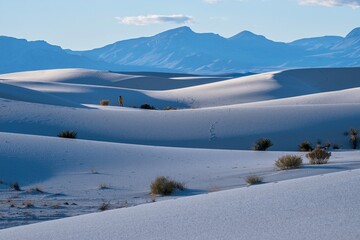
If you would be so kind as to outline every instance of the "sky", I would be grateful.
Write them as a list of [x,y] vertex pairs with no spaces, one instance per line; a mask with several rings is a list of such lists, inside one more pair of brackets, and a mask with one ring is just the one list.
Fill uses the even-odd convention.
[[210,32],[218,34],[224,37],[230,37],[244,30],[248,30],[276,41],[289,42],[301,38],[331,35],[344,36],[356,27],[360,27],[360,0],[150,0],[27,0],[0,0],[0,35],[33,40],[43,40],[66,49],[79,50],[87,50],[104,46],[122,40],[153,35],[171,29],[186,25],[192,28],[196,33]]

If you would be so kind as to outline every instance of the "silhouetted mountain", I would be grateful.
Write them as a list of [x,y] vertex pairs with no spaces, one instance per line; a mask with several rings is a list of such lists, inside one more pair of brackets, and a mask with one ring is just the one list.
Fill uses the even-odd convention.
[[356,28],[345,37],[330,36],[302,39],[290,43],[276,42],[248,31],[244,31],[228,39],[213,33],[195,33],[188,27],[181,27],[160,33],[151,37],[145,37],[121,41],[96,49],[85,51],[77,51],[65,50],[42,41],[28,42],[28,41],[5,37],[0,37],[0,72],[6,72],[55,68],[79,67],[117,71],[157,71],[204,74],[215,74],[241,72],[260,72],[290,68],[313,67],[343,67],[360,65],[360,28]]

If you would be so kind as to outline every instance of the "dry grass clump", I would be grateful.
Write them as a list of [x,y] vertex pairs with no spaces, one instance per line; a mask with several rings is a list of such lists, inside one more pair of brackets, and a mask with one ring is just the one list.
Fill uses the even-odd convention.
[[357,149],[358,145],[360,140],[358,136],[358,130],[354,128],[351,128],[348,134],[350,138],[349,140],[351,145],[353,149]]
[[77,137],[77,133],[75,131],[71,131],[67,130],[66,131],[62,131],[56,136],[63,138],[70,138],[75,139]]
[[250,185],[252,185],[261,184],[263,180],[263,177],[258,176],[254,175],[250,175],[252,176],[247,176],[246,178],[246,182]]
[[34,187],[36,188],[32,188],[27,191],[30,193],[46,193],[39,187]]
[[104,202],[99,206],[98,210],[103,211],[109,210],[111,206],[110,203],[106,202]]
[[103,183],[99,185],[99,189],[102,190],[108,189],[112,188],[108,185]]
[[21,191],[21,190],[20,186],[18,182],[16,182],[11,184],[10,183],[10,188],[11,188],[16,191]]
[[110,101],[108,100],[101,100],[100,103],[100,105],[104,106],[108,106],[110,103]]
[[161,177],[158,177],[151,183],[150,188],[152,194],[159,195],[170,195],[177,189],[182,191],[185,188],[183,183],[178,182],[174,180],[170,180],[169,178],[164,176],[159,176]]
[[296,156],[297,155],[292,155],[288,154],[290,155],[286,155],[279,158],[278,159],[275,163],[275,166],[280,169],[283,170],[299,168],[302,166],[302,157]]
[[273,144],[270,139],[264,138],[260,138],[262,139],[258,139],[253,147],[253,150],[260,151],[266,151],[269,147],[273,146]]
[[298,147],[299,151],[304,152],[308,152],[313,150],[312,144],[308,141],[307,142],[306,140],[302,142]]
[[315,149],[307,154],[306,153],[306,157],[309,159],[309,163],[313,165],[316,164],[326,164],[331,156],[331,152],[327,152],[326,150],[319,148],[317,148]]
[[148,104],[143,104],[139,107],[142,109],[155,110],[157,109],[155,107]]
[[166,107],[162,110],[177,110],[177,108],[169,106],[167,107]]

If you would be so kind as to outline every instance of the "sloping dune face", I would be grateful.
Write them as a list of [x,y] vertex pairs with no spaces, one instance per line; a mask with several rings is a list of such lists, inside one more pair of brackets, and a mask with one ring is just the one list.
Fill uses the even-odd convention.
[[268,239],[279,240],[296,239],[317,239],[321,240],[334,239],[358,239],[359,235],[358,227],[359,215],[356,210],[360,191],[352,191],[357,188],[357,183],[360,179],[359,170],[351,172],[344,172],[286,181],[275,184],[270,184],[215,193],[199,196],[139,206],[132,208],[122,209],[70,218],[55,221],[3,230],[0,235],[0,239],[4,240],[31,239],[48,240],[50,235],[53,240],[67,239],[71,240],[104,239],[234,239]]
[[[348,147],[348,138],[343,133],[353,127],[359,127],[360,111],[359,104],[360,68],[345,68],[341,69],[305,69],[274,72],[226,80],[179,89],[156,91],[121,88],[110,85],[123,79],[130,79],[135,76],[79,69],[43,71],[3,75],[0,76],[1,82],[11,89],[12,96],[3,91],[1,103],[7,114],[0,119],[3,129],[9,132],[23,131],[28,134],[53,136],[63,129],[78,130],[80,138],[95,140],[152,145],[187,147],[242,149],[249,149],[258,138],[264,137],[271,138],[274,143],[273,150],[296,150],[299,143],[303,140],[329,142]],[[146,103],[160,109],[167,107],[177,108],[181,110],[166,111],[162,110],[152,111],[134,108]],[[123,96],[125,107],[118,107],[118,95]],[[99,102],[103,99],[110,100],[110,106],[100,106]],[[161,84],[154,79],[153,85]]]

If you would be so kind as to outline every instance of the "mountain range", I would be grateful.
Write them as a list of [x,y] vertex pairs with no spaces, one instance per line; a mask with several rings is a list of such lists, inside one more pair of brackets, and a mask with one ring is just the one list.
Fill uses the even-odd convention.
[[349,67],[360,66],[360,28],[355,28],[346,37],[334,36],[329,36],[301,39],[288,43],[272,41],[263,36],[247,31],[242,32],[230,38],[225,38],[219,35],[211,33],[195,33],[188,27],[181,27],[160,33],[151,37],[145,37],[121,41],[96,49],[84,51],[78,51],[66,50],[43,41],[29,41],[0,35],[0,73],[59,68],[84,68],[115,71],[149,71],[209,74],[253,72],[261,72],[292,68],[337,67]]

